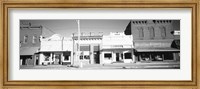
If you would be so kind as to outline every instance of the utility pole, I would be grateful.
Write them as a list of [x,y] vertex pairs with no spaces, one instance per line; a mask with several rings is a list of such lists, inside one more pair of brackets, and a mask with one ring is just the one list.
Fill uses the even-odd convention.
[[72,65],[74,66],[75,57],[74,54],[75,50],[74,52],[74,44],[75,46],[74,38],[74,33],[72,33],[73,38],[72,36],[73,44],[73,50],[72,54],[73,58]]
[[77,58],[79,66],[80,67],[82,67],[82,63],[80,61],[80,34],[81,36],[80,31],[80,20],[77,20],[78,28],[78,51],[77,49],[78,53]]

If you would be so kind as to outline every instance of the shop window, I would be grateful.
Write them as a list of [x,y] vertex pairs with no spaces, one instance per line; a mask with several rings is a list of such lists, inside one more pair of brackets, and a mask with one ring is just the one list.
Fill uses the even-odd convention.
[[88,55],[84,55],[84,59],[89,60],[90,58],[90,56]]
[[64,56],[64,61],[69,61],[69,56]]
[[131,53],[126,53],[124,54],[125,58],[126,59],[132,59],[132,57]]
[[80,60],[83,60],[83,55],[80,55]]
[[152,54],[153,61],[163,61],[163,55],[159,53],[156,53]]
[[50,59],[50,53],[44,53],[45,59],[45,61],[49,61]]
[[110,53],[105,53],[104,55],[104,59],[105,58],[111,59],[112,58],[112,54]]
[[141,57],[140,60],[141,61],[150,61],[151,57],[150,59],[150,54],[148,53],[143,53],[139,56]]
[[150,39],[154,39],[155,35],[155,32],[153,27],[149,27],[148,30],[149,28],[150,38]]
[[173,57],[173,53],[164,53],[164,60],[174,60]]

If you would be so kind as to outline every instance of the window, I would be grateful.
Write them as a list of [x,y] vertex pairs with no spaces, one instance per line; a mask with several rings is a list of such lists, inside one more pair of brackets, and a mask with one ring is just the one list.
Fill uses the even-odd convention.
[[151,60],[150,55],[149,53],[141,53],[140,57],[140,61],[150,61]]
[[110,53],[106,53],[105,52],[104,57],[110,59],[112,58],[112,54]]
[[24,43],[27,43],[28,41],[28,35],[25,35],[24,38]]
[[70,56],[64,56],[64,61],[69,61],[70,57],[69,59]]
[[38,36],[34,35],[32,41],[32,43],[36,43],[37,39],[37,37]]
[[45,61],[49,61],[50,59],[50,53],[44,53],[45,59]]
[[131,53],[126,53],[124,54],[125,58],[126,59],[132,59],[132,57]]
[[90,59],[90,56],[88,55],[84,55],[84,59]]
[[80,60],[83,60],[83,55],[80,55]]
[[174,60],[173,55],[173,53],[164,53],[164,60]]
[[161,53],[153,53],[152,55],[153,61],[163,61],[163,54]]
[[139,29],[138,27],[139,33],[139,38],[143,38],[144,36],[143,28],[141,26]]
[[147,28],[149,29],[150,37],[150,39],[153,39],[155,36],[154,28],[152,27]]
[[166,37],[166,28],[164,27],[160,27],[161,33],[161,37],[164,38]]

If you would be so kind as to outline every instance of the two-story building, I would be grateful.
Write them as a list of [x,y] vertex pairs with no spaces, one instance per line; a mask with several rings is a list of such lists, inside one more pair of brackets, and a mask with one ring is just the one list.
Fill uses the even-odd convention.
[[71,64],[73,58],[72,54],[73,46],[72,42],[73,43],[71,38],[63,37],[62,36],[58,34],[55,34],[49,37],[45,37],[47,38],[40,37],[41,43],[40,49],[39,52],[39,65],[56,65]]
[[133,48],[132,35],[125,35],[124,32],[111,32],[110,35],[104,35],[102,40],[101,57],[101,63],[104,64],[109,63],[107,64],[114,63],[130,63],[135,62],[135,56],[134,58]]
[[50,35],[54,34],[53,33],[44,27],[42,26],[35,25],[31,25],[31,23],[27,23],[29,24],[20,24],[20,61],[20,65],[38,65],[39,63],[39,56],[38,51],[39,53],[41,43],[40,40],[40,36],[47,37]]
[[[124,31],[126,35],[132,35],[133,37],[133,44],[135,48],[134,49],[135,59],[140,62],[159,61],[179,61],[180,59],[180,33],[178,37],[173,34],[175,30],[173,26],[173,20],[133,20],[135,21],[130,21],[125,31]],[[178,47],[179,45],[179,49]]]
[[102,43],[102,33],[93,33],[89,32],[91,33],[81,33],[80,38],[80,40],[78,40],[78,36],[77,34],[73,34],[72,36],[73,42],[73,64],[79,63],[80,62],[84,64],[99,64],[100,62],[100,51]]
[[20,65],[34,65],[34,60],[32,59],[38,59],[38,57],[36,56],[40,46],[40,42],[39,38],[42,34],[42,26],[31,26],[31,24],[23,25],[24,24],[20,25]]

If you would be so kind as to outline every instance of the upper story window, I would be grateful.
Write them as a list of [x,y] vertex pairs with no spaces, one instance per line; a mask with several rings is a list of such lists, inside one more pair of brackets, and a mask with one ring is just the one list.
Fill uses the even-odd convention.
[[32,43],[36,43],[37,39],[37,37],[38,36],[34,35],[32,41]]
[[161,28],[160,26],[161,33],[161,37],[164,39],[166,36],[166,28],[162,26]]
[[28,41],[28,35],[25,35],[24,37],[24,41],[22,42],[27,43]]
[[138,27],[139,34],[139,38],[141,38],[141,40],[144,36],[144,31],[142,30],[144,30],[141,26],[139,29]]
[[153,27],[149,27],[148,29],[150,34],[150,39],[154,39],[155,35],[155,31]]

